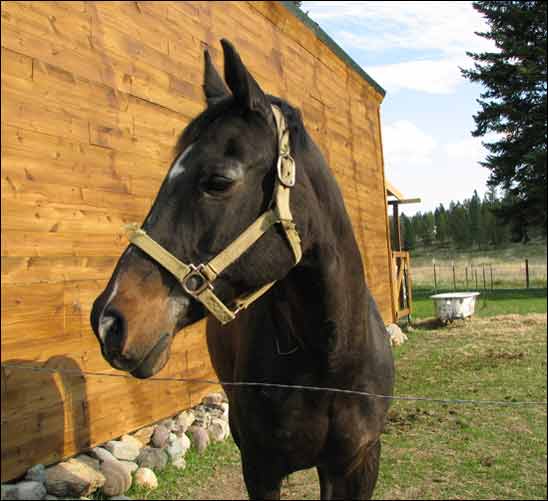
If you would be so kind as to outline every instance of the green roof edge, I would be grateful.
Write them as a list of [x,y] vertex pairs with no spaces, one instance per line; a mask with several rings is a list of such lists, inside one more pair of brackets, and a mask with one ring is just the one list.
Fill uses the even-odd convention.
[[386,91],[369,75],[321,28],[319,24],[314,21],[291,1],[279,1],[283,6],[302,21],[306,25],[313,30],[317,37],[321,40],[343,61],[356,71],[360,76],[374,87],[383,97],[386,95]]

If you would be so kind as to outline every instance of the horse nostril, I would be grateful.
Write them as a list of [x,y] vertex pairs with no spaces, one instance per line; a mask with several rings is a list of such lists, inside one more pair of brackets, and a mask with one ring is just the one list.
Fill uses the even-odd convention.
[[125,321],[122,315],[113,310],[104,312],[99,321],[98,332],[106,351],[111,357],[122,358],[121,355],[123,351],[126,339],[126,330]]

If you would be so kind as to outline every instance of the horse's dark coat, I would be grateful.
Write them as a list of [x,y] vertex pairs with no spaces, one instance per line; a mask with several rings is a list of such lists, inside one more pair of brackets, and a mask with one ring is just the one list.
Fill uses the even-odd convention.
[[[298,111],[277,97],[265,96],[229,42],[223,41],[226,87],[206,55],[205,92],[209,107],[186,128],[177,145],[180,153],[192,145],[183,174],[165,180],[143,225],[149,235],[184,262],[206,262],[235,238],[266,209],[271,200],[277,154],[275,130],[270,103],[280,106],[290,127],[291,147],[297,168],[297,182],[291,193],[291,209],[302,240],[303,260],[293,267],[293,255],[281,231],[270,230],[214,283],[219,296],[227,302],[270,281],[279,280],[269,292],[226,327],[212,319],[208,322],[207,339],[212,361],[219,378],[225,381],[252,381],[334,387],[391,395],[394,373],[392,355],[384,325],[365,281],[361,257],[340,191],[317,146],[307,134]],[[317,466],[323,498],[370,498],[377,478],[381,436],[389,401],[323,392],[262,388],[228,387],[231,431],[241,451],[244,477],[251,498],[279,498],[281,479],[294,470]],[[116,367],[128,370],[137,377],[150,377],[167,363],[171,341],[177,331],[204,316],[204,308],[186,296],[174,278],[144,253],[130,246],[119,262],[107,287],[94,304],[91,321],[106,358]]]

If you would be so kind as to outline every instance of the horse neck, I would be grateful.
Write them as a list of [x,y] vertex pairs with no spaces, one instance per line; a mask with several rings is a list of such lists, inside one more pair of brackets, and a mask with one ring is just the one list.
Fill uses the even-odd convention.
[[310,230],[306,236],[305,251],[301,264],[294,269],[284,281],[285,295],[294,306],[293,310],[299,313],[298,317],[306,319],[303,323],[304,331],[308,331],[313,338],[312,342],[318,342],[324,345],[325,349],[333,354],[351,351],[360,351],[364,348],[366,341],[364,316],[366,300],[368,294],[360,252],[353,231],[351,222],[344,206],[342,195],[327,167],[321,172],[315,172],[311,183],[317,196],[309,198]]

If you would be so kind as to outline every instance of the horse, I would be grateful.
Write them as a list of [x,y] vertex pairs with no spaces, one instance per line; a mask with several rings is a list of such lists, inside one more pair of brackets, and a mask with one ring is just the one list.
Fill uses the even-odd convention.
[[229,426],[240,452],[244,480],[251,499],[279,499],[283,479],[295,470],[317,468],[322,499],[370,499],[378,477],[382,433],[390,399],[330,391],[305,391],[293,385],[352,390],[391,397],[394,383],[394,364],[388,334],[366,281],[360,253],[339,187],[318,147],[308,134],[299,111],[281,98],[266,94],[245,66],[234,46],[223,38],[224,80],[215,68],[206,48],[203,86],[207,107],[181,132],[173,162],[141,227],[130,229],[130,243],[121,256],[106,287],[93,304],[90,320],[105,359],[115,368],[146,379],[159,372],[168,361],[173,337],[183,328],[208,316],[206,333],[211,362],[221,382],[273,383],[279,387],[224,385],[230,407]]

